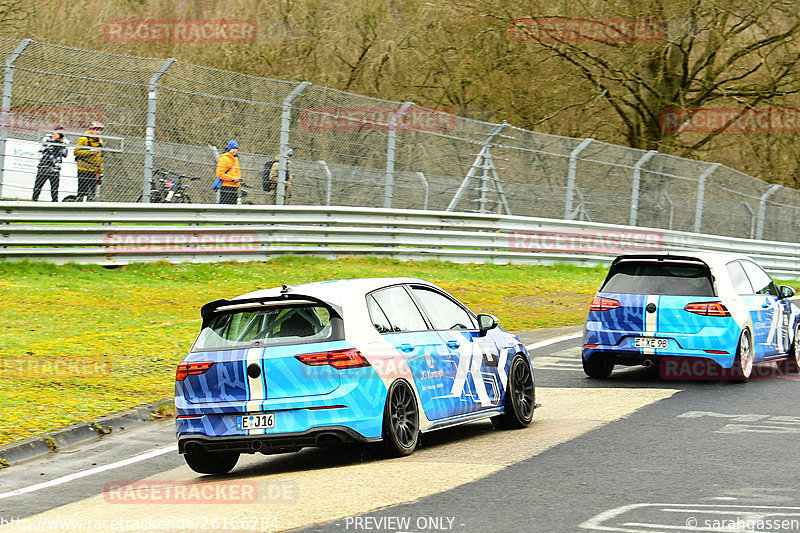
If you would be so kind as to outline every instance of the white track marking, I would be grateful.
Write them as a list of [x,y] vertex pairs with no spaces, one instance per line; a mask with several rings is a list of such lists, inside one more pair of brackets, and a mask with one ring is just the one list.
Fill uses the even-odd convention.
[[526,348],[529,351],[537,349],[561,342],[581,338],[583,335],[582,331],[577,333],[569,334],[555,337],[527,345]]
[[173,444],[168,446],[160,448],[126,459],[106,465],[93,468],[57,478],[49,481],[36,484],[30,486],[4,493],[0,493],[0,499],[13,497],[70,482],[74,480],[107,471],[150,459],[168,453],[177,453],[177,446]]

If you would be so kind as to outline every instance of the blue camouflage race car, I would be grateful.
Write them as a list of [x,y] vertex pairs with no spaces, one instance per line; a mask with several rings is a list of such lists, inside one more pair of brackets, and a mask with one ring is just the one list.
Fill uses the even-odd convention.
[[585,325],[582,354],[583,369],[590,378],[608,378],[616,365],[659,365],[663,376],[708,379],[721,377],[741,381],[749,381],[755,364],[775,359],[786,373],[796,373],[800,365],[799,308],[789,300],[796,292],[788,286],[778,287],[769,275],[748,257],[736,254],[704,252],[665,252],[654,254],[621,255],[615,259],[603,284],[592,301]]
[[416,448],[420,433],[487,418],[500,427],[517,428],[530,424],[536,407],[533,370],[529,355],[519,338],[501,329],[494,315],[475,314],[439,287],[412,277],[321,282],[258,291],[227,300],[212,301],[202,307],[202,328],[189,354],[176,369],[175,402],[178,446],[188,465],[198,473],[219,474],[232,470],[241,453],[284,453],[307,447],[350,442],[382,442],[392,455],[408,455]]

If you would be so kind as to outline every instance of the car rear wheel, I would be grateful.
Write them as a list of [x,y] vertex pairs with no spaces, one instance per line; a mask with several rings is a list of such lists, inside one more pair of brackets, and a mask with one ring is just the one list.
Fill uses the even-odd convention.
[[732,369],[733,379],[740,382],[748,381],[751,377],[754,363],[754,354],[750,334],[748,330],[743,330],[740,336],[735,359]]
[[614,368],[614,363],[604,357],[596,355],[588,359],[582,358],[583,368],[586,375],[591,378],[598,379],[608,378],[611,374]]
[[226,474],[232,470],[238,461],[240,453],[236,452],[207,452],[201,448],[197,448],[191,452],[184,453],[184,458],[189,467],[196,472],[203,474]]
[[392,384],[388,393],[384,411],[383,434],[383,439],[388,453],[393,456],[403,456],[410,455],[417,446],[419,438],[419,415],[416,400],[410,387],[405,381],[399,380]]
[[532,372],[528,363],[523,356],[518,354],[512,361],[509,374],[505,402],[505,412],[501,415],[496,416],[491,419],[495,427],[506,429],[520,429],[528,426],[533,419],[535,406],[535,392]]
[[795,328],[793,341],[787,358],[779,363],[782,369],[786,373],[796,373],[800,372],[800,323]]

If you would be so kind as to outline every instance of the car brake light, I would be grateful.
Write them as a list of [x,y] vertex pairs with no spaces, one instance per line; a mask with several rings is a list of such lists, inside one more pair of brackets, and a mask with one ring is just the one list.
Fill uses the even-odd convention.
[[329,365],[339,370],[371,366],[358,350],[354,349],[348,349],[346,350],[335,351],[298,355],[294,357],[302,363],[311,366]]
[[590,311],[606,311],[610,310],[617,309],[621,306],[620,302],[614,299],[599,297],[594,297],[590,305]]
[[198,362],[194,363],[183,363],[177,366],[176,381],[183,381],[190,375],[196,375],[203,374],[213,366],[215,362]]
[[726,317],[731,316],[729,311],[721,302],[717,301],[718,302],[701,302],[689,303],[683,309],[688,312],[704,316]]

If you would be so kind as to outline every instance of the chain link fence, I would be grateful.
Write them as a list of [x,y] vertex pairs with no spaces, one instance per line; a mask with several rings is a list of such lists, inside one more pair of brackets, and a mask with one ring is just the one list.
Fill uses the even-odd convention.
[[[95,199],[110,202],[170,202],[217,203],[217,195],[212,189],[217,159],[231,138],[239,141],[243,182],[238,199],[241,203],[384,207],[493,213],[620,224],[768,240],[795,241],[800,227],[800,191],[774,185],[720,165],[628,148],[593,140],[543,134],[508,125],[482,122],[407,103],[381,100],[305,83],[256,77],[169,60],[120,55],[19,40],[0,39],[0,55],[5,61],[0,140],[0,198],[26,201],[32,198],[43,137],[58,124],[64,125],[70,148],[61,168],[58,200],[73,200],[77,192],[76,166],[72,149],[92,121],[103,121],[103,177],[95,183]],[[274,160],[279,170],[277,183],[264,179],[265,166]],[[50,201],[49,181],[40,192],[39,202]]]

